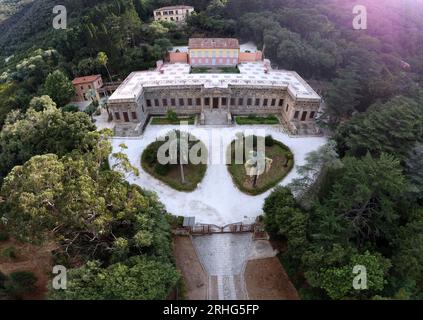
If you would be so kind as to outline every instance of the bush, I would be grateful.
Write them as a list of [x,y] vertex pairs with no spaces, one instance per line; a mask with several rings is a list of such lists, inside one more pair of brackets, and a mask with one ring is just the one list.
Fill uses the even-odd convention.
[[4,230],[0,230],[0,242],[7,241],[9,238],[9,234]]
[[254,114],[250,114],[246,117],[251,120],[257,119],[255,118],[258,117]]
[[78,106],[72,105],[66,105],[68,106],[64,106],[64,107],[60,109],[64,112],[79,112],[79,110]]
[[16,250],[16,248],[12,246],[5,248],[2,252],[2,256],[9,258],[14,259],[17,257]]
[[25,294],[33,292],[35,289],[35,284],[37,280],[36,276],[32,272],[26,271],[18,271],[10,274],[4,285],[5,290],[8,295],[15,298],[21,298]]
[[266,147],[270,147],[274,145],[274,140],[272,136],[271,135],[267,135],[265,138],[265,145]]
[[156,173],[161,176],[164,176],[168,174],[170,170],[170,165],[168,164],[164,165],[159,163],[156,163],[154,169],[155,173]]
[[170,122],[176,122],[178,121],[178,117],[175,111],[171,110],[168,110],[167,113],[167,117]]

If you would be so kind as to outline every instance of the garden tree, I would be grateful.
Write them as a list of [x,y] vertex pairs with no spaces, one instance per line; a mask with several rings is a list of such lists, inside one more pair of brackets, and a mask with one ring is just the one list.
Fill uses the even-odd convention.
[[72,83],[61,70],[57,70],[52,73],[48,75],[43,86],[43,91],[46,95],[50,96],[55,103],[60,107],[63,107],[71,101],[75,94],[75,90]]
[[179,274],[171,263],[159,261],[142,256],[139,256],[131,258],[124,262],[115,264],[103,269],[98,261],[91,261],[82,267],[70,270],[68,274],[68,285],[66,290],[50,290],[50,298],[62,300],[163,300],[167,299],[171,289],[174,288],[179,278]]
[[384,104],[379,103],[370,107],[367,112],[355,115],[352,119],[339,127],[335,136],[340,153],[356,156],[362,156],[369,152],[374,156],[378,156],[383,152],[395,154],[400,158],[404,158],[416,141],[422,141],[423,137],[423,106],[421,97],[415,100],[403,97],[397,97]]
[[343,159],[344,168],[341,175],[333,185],[330,193],[321,204],[317,205],[315,216],[316,220],[314,224],[317,229],[312,233],[322,233],[329,236],[329,241],[344,239],[348,239],[354,242],[359,246],[364,245],[368,240],[391,239],[396,229],[399,218],[397,207],[398,201],[409,188],[400,165],[400,161],[390,155],[382,153],[380,158],[374,158],[369,154],[361,159],[347,157]]
[[[379,254],[366,251],[362,254],[354,254],[348,264],[334,268],[323,269],[320,271],[321,281],[320,287],[326,291],[330,298],[334,299],[351,298],[369,298],[377,293],[382,291],[387,281],[386,276],[391,265],[390,261]],[[365,266],[367,279],[367,290],[358,290],[353,287],[353,278],[358,275],[353,273],[354,266]]]
[[170,254],[168,226],[164,221],[166,212],[155,196],[143,190],[139,186],[127,184],[122,177],[134,169],[124,154],[118,153],[112,155],[114,170],[105,170],[111,150],[109,130],[102,132],[89,132],[81,143],[81,150],[77,150],[59,159],[54,153],[34,157],[21,166],[16,166],[4,180],[2,195],[8,195],[4,205],[8,231],[22,241],[39,242],[53,238],[60,242],[64,251],[71,255],[77,254],[109,263],[122,260],[124,256],[151,252],[166,259]]
[[423,191],[423,142],[418,142],[409,152],[405,161],[405,173],[407,177],[412,185],[413,189],[412,191],[415,196],[422,199]]
[[155,39],[153,49],[158,59],[163,59],[166,54],[173,46],[169,39],[165,38],[160,38],[156,40]]
[[336,144],[332,139],[326,144],[322,146],[317,150],[310,152],[305,159],[305,164],[301,166],[297,166],[297,171],[300,177],[293,179],[291,183],[288,186],[296,197],[299,203],[306,208],[310,209],[311,205],[316,199],[321,188],[330,170],[336,170],[342,168],[342,163],[336,150]]
[[272,234],[283,237],[287,240],[289,253],[294,257],[300,257],[307,244],[307,238],[306,233],[309,220],[309,216],[298,207],[290,190],[285,187],[277,187],[272,192],[268,198],[266,198],[263,210],[265,214],[264,217],[266,228]]
[[49,153],[53,153],[62,156],[74,149],[78,149],[87,132],[95,130],[95,127],[86,114],[79,112],[63,112],[55,107],[53,102],[46,96],[39,98],[34,98],[32,103],[38,105],[43,104],[44,109],[41,111],[37,111],[31,108],[24,114],[17,112],[10,113],[6,122],[0,133],[0,162],[3,164],[0,167],[0,177],[4,177],[15,165],[20,165],[31,158],[33,155]]
[[111,75],[107,66],[108,62],[108,57],[106,53],[104,52],[99,52],[97,56],[97,62],[105,68],[109,77],[110,82],[113,83],[113,81]]
[[346,120],[358,109],[356,109],[360,103],[360,99],[361,97],[359,92],[360,88],[360,84],[356,70],[350,69],[345,69],[339,72],[339,78],[333,80],[332,84],[325,98],[326,107],[321,118],[327,125],[333,128],[337,126],[341,122]]
[[56,103],[47,95],[44,95],[40,97],[35,97],[31,99],[29,106],[31,108],[35,110],[36,111],[42,111],[45,109],[51,108],[55,108],[56,107]]
[[[393,242],[394,251],[392,259],[394,273],[400,274],[401,283],[398,287],[403,288],[411,294],[421,294],[423,287],[423,210],[421,207],[418,209],[414,209],[411,213],[407,223],[399,228],[398,232]],[[411,283],[411,285],[406,284]]]

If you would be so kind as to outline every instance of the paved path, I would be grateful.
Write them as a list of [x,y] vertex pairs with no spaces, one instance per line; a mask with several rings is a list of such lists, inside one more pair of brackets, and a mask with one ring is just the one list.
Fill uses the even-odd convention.
[[252,244],[251,233],[233,234],[217,234],[193,237],[193,243],[199,257],[209,276],[209,287],[212,288],[209,298],[216,298],[222,300],[241,300],[246,298],[245,294],[243,276],[243,271],[246,262],[250,255]]

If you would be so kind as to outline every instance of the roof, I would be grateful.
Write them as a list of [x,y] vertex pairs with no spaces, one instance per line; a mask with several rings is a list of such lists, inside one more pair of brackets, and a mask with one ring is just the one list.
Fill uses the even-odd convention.
[[194,9],[194,7],[185,5],[178,5],[174,6],[168,6],[159,8],[154,10],[155,11],[171,10],[186,9]]
[[73,80],[72,79],[72,84],[77,85],[81,84],[90,83],[94,82],[100,78],[101,78],[101,75],[97,74],[99,75],[93,75],[81,77],[78,77]]
[[232,38],[190,38],[189,41],[189,49],[239,49],[240,47],[238,39]]
[[112,95],[109,99],[109,102],[131,102],[142,94],[144,88],[150,88],[180,86],[202,86],[206,88],[227,88],[231,86],[271,87],[286,90],[293,97],[297,99],[308,99],[320,101],[320,97],[295,71],[277,70],[271,69],[266,73],[266,68],[263,62],[246,62],[238,65],[240,72],[239,74],[221,73],[206,73],[202,74],[190,73],[190,65],[186,63],[165,64],[161,67],[161,71],[156,70],[150,71],[141,71],[131,73]]

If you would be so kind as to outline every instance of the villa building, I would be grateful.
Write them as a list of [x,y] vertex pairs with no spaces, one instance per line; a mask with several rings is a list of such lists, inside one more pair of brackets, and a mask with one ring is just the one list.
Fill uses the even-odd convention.
[[103,81],[101,75],[92,75],[88,76],[75,78],[72,82],[74,86],[76,93],[75,97],[74,97],[73,101],[78,102],[92,101],[94,99],[100,100],[99,90],[103,85]]
[[[296,72],[272,69],[269,60],[262,59],[261,52],[248,52],[248,58],[243,58],[239,50],[239,43],[234,39],[218,40],[208,39],[202,40],[190,39],[187,62],[173,62],[168,63],[158,62],[155,70],[134,72],[129,75],[109,99],[108,104],[117,128],[121,126],[133,126],[136,133],[141,132],[150,116],[163,115],[170,109],[181,115],[199,114],[200,124],[207,123],[207,115],[219,112],[225,114],[229,123],[235,115],[261,114],[265,115],[272,114],[278,116],[287,130],[293,134],[298,134],[300,128],[307,126],[307,134],[317,134],[315,119],[320,106],[321,98]],[[198,65],[211,66],[210,73],[194,73],[192,67]],[[231,65],[236,65],[234,73],[220,72],[216,65],[226,66]],[[201,63],[199,59],[207,58],[203,56],[204,50],[209,50],[208,59]],[[227,49],[229,53],[223,53]]]
[[170,6],[164,7],[154,10],[154,20],[157,21],[166,21],[178,23],[184,23],[186,19],[186,17],[193,13],[194,11],[194,7],[190,6],[180,5],[178,6]]

